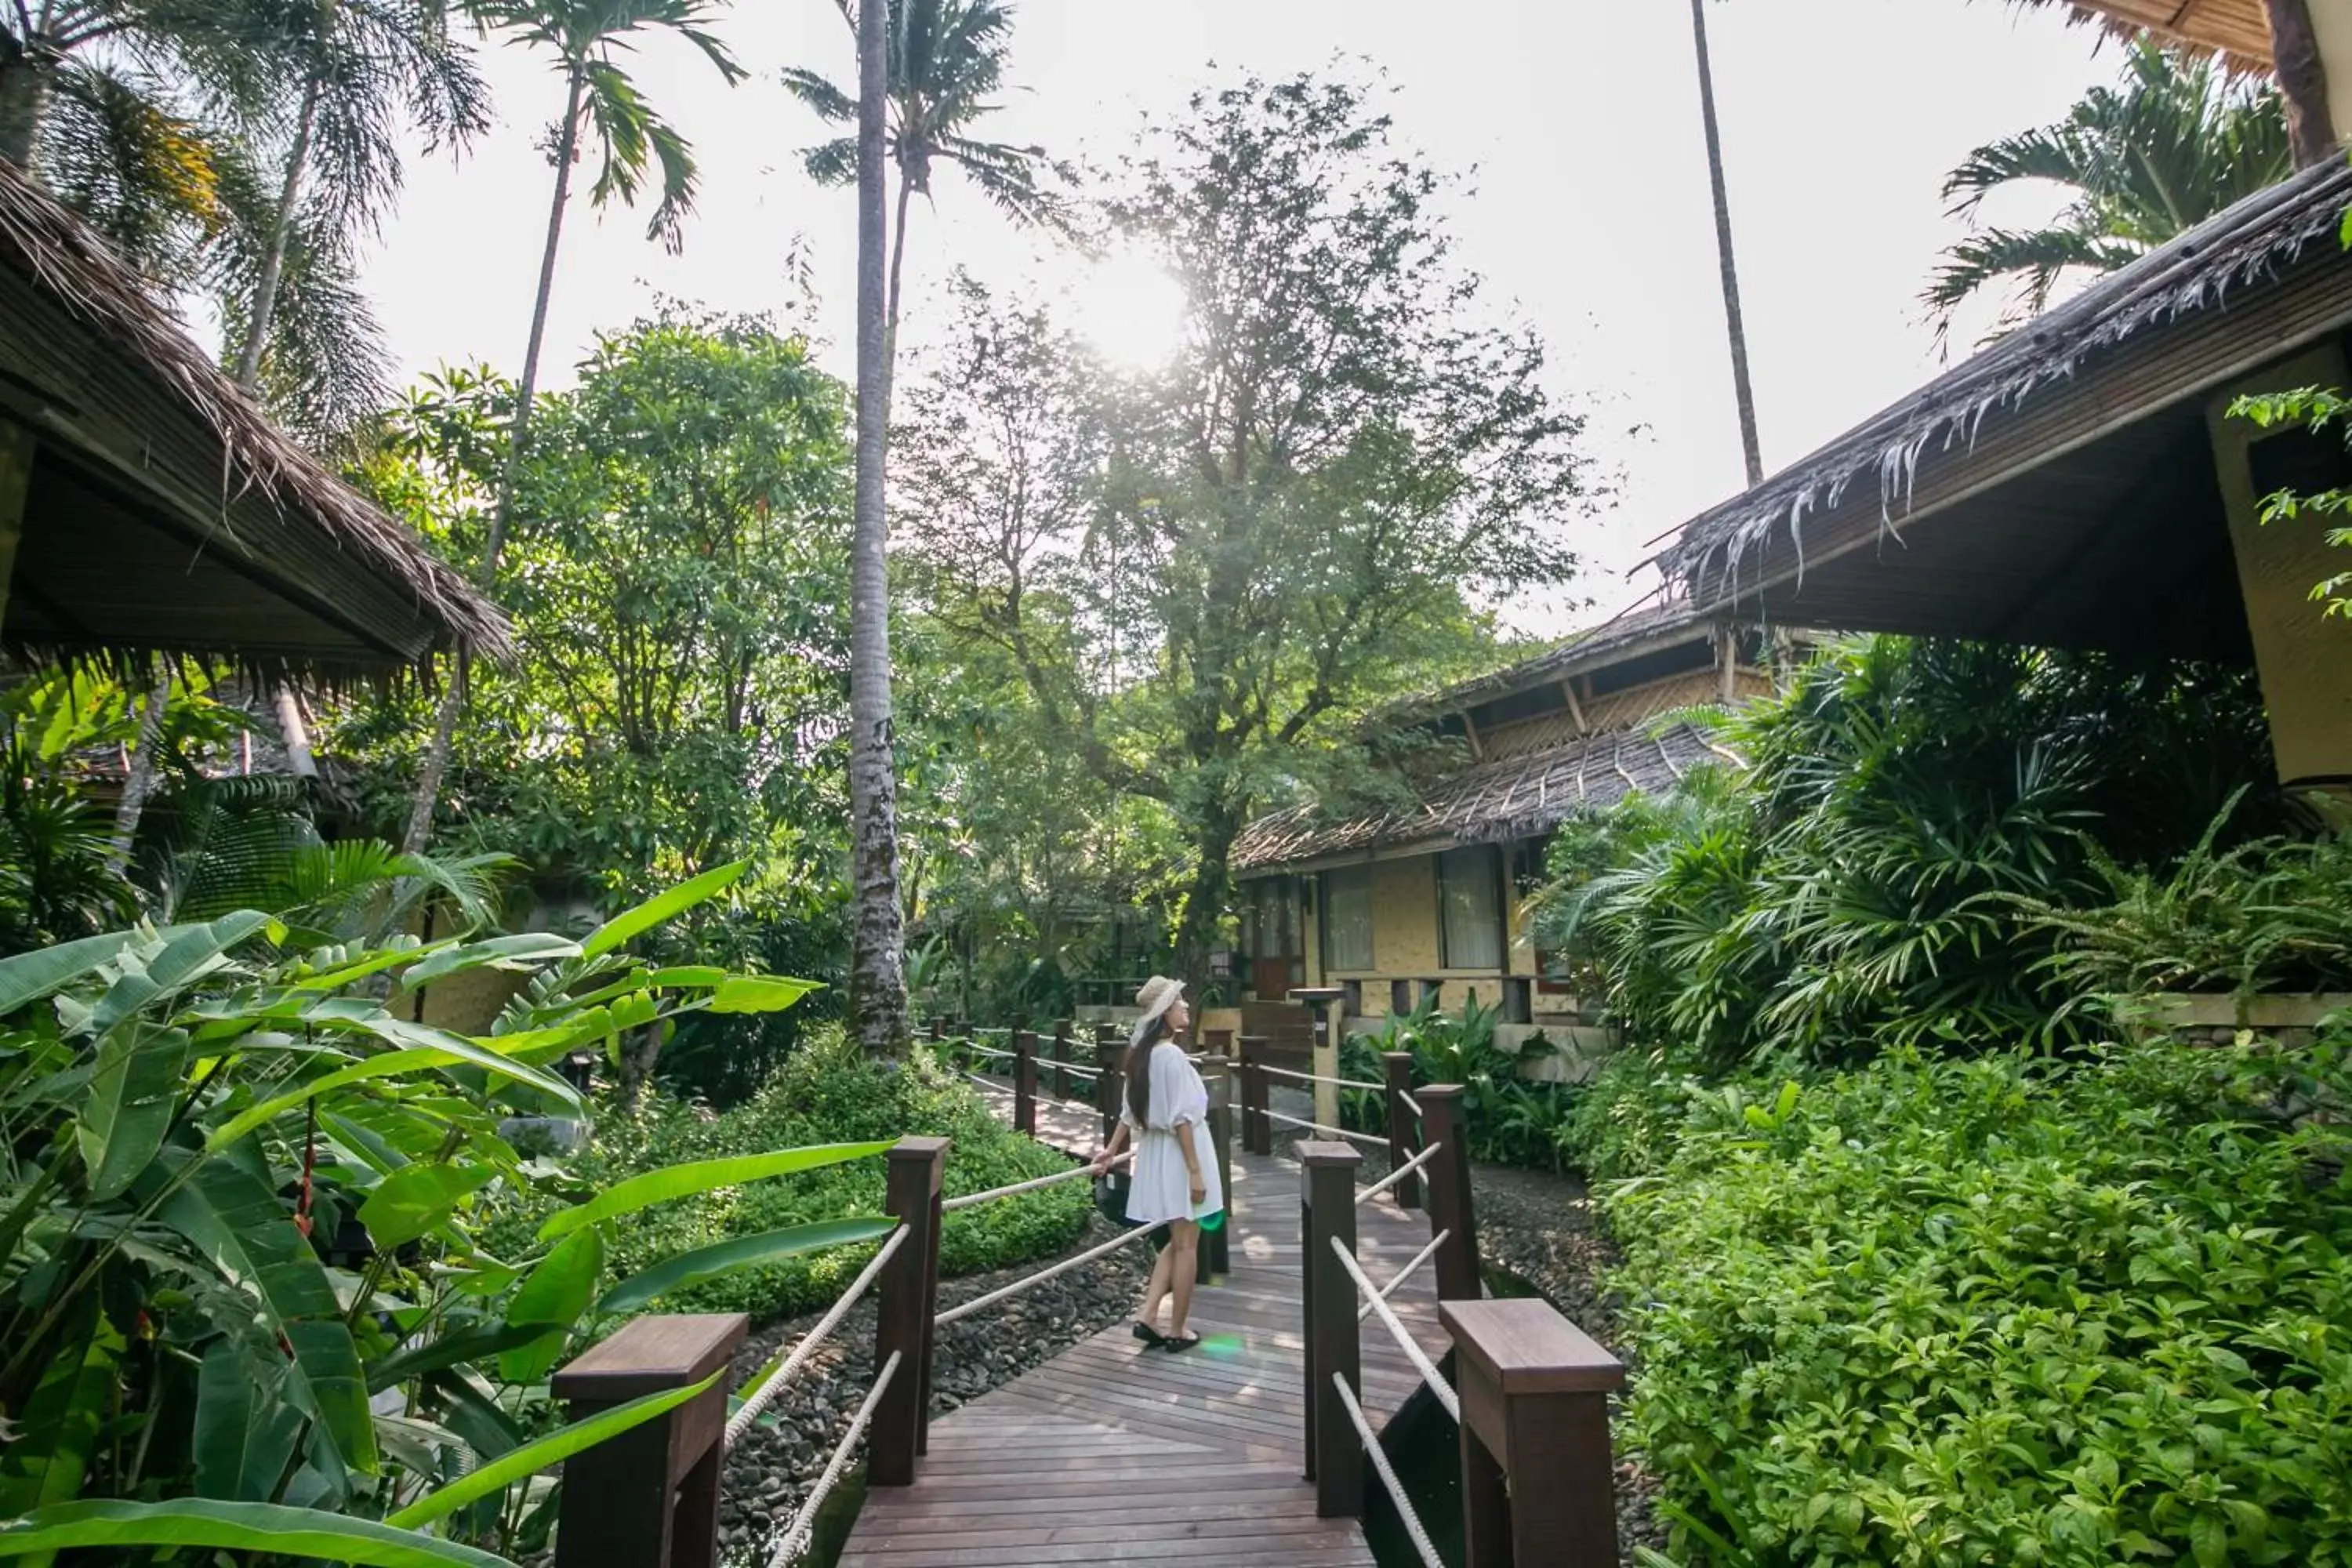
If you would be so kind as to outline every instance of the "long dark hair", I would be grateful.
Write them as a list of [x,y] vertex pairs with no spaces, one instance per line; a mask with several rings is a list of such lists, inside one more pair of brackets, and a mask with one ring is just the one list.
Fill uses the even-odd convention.
[[1148,1128],[1150,1082],[1150,1061],[1151,1054],[1160,1041],[1172,1037],[1173,1032],[1164,1012],[1151,1021],[1127,1051],[1124,1067],[1126,1097],[1139,1131]]

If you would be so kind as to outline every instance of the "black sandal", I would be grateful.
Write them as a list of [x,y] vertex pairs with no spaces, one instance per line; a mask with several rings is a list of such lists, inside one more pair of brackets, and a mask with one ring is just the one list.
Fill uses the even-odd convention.
[[1134,1337],[1146,1342],[1147,1346],[1164,1349],[1168,1342],[1165,1336],[1141,1321],[1137,1321],[1131,1325]]
[[1180,1352],[1199,1346],[1202,1337],[1198,1331],[1192,1331],[1181,1338],[1168,1336],[1160,1336],[1160,1347],[1171,1352]]

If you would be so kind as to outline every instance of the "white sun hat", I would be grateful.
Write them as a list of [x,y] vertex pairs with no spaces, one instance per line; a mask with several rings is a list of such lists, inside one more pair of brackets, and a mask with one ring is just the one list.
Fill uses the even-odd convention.
[[1183,984],[1181,981],[1155,974],[1146,981],[1136,994],[1136,1005],[1142,1010],[1130,1035],[1131,1043],[1141,1040],[1153,1024],[1182,999]]

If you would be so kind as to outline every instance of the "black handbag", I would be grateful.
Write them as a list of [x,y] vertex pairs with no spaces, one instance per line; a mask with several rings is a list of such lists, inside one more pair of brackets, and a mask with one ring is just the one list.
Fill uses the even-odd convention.
[[1097,1210],[1114,1225],[1127,1229],[1132,1223],[1127,1217],[1128,1202],[1131,1186],[1131,1177],[1126,1170],[1114,1170],[1093,1179],[1093,1201]]

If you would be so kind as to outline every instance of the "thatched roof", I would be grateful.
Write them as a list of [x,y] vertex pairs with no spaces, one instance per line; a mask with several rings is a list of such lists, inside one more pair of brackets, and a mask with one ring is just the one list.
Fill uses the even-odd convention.
[[1338,821],[1326,820],[1309,805],[1253,821],[1235,842],[1231,865],[1244,874],[1408,844],[1434,847],[1507,841],[1544,835],[1574,815],[1607,809],[1633,791],[1668,790],[1695,768],[1738,760],[1689,723],[1677,723],[1660,731],[1623,731],[1586,736],[1552,748],[1467,768],[1423,786],[1419,810]]
[[[2187,625],[2152,596],[2159,586],[2191,604],[2229,561],[2202,426],[2207,392],[2352,322],[2352,270],[2337,235],[2352,195],[2352,168],[2336,159],[2250,197],[2003,339],[1758,487],[1692,520],[1654,563],[1701,611],[1755,605],[1801,624],[1997,637],[2056,646],[2126,647],[2218,658],[2243,650],[2243,621]],[[1896,600],[1932,593],[1955,601],[1925,618]],[[2141,595],[2140,574],[2171,574]],[[1926,535],[1914,520],[1944,513]]]
[[35,458],[0,637],[35,656],[140,663],[157,656],[195,656],[237,664],[268,681],[297,677],[329,682],[427,668],[435,652],[503,658],[510,633],[499,613],[399,523],[360,496],[277,428],[189,338],[183,325],[104,240],[11,165],[0,162],[0,421],[31,433]]
[[1397,701],[1376,713],[1368,723],[1387,727],[1471,708],[1498,698],[1629,659],[1657,648],[1707,638],[1712,628],[1685,603],[1639,605],[1600,626],[1577,633],[1542,652],[1493,672]]
[[2221,55],[2236,68],[2266,71],[2273,68],[2272,42],[2263,0],[2017,0],[2018,4],[2037,8],[2061,5],[2075,17],[2125,37],[2150,35],[2160,42]]

